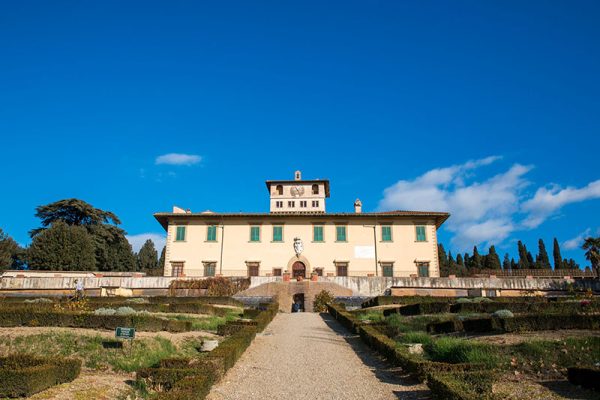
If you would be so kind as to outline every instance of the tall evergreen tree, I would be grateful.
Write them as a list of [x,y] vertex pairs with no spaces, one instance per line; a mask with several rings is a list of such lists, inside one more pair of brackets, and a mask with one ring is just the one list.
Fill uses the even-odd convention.
[[557,238],[554,238],[553,245],[553,252],[554,268],[555,270],[565,268],[562,257],[559,244]]
[[95,269],[101,271],[134,271],[136,267],[136,259],[130,245],[125,236],[126,232],[117,226],[121,222],[114,213],[96,208],[82,200],[76,199],[65,199],[36,208],[36,217],[40,218],[42,227],[32,230],[30,234],[34,238],[59,222],[69,226],[82,226],[92,238],[95,257]]
[[600,279],[600,237],[589,237],[585,239],[582,249],[586,251],[585,255],[587,260],[589,260],[592,268],[596,273],[597,279]]
[[519,269],[527,269],[531,268],[528,257],[528,252],[525,245],[520,241],[518,241],[518,247],[519,259],[518,263]]
[[550,263],[548,255],[545,246],[544,241],[540,238],[538,242],[538,255],[537,255],[535,264],[536,268],[541,269],[551,269],[552,267]]
[[510,269],[512,270],[516,270],[519,269],[519,265],[515,260],[514,258],[511,258],[510,265],[511,265]]
[[27,258],[29,267],[33,269],[46,270],[87,271],[95,269],[95,265],[94,246],[92,238],[84,227],[80,226],[71,226],[60,221],[54,223],[48,228],[35,235],[30,246],[27,251]]
[[504,256],[503,265],[502,263],[503,270],[507,271],[511,269],[511,264],[509,256],[508,252],[507,254],[506,252]]
[[449,269],[448,258],[444,247],[442,243],[438,244],[438,259],[440,271],[440,275],[444,277],[448,276],[449,274]]
[[0,228],[0,270],[11,269],[16,260],[17,255],[20,249],[19,245],[7,234]]
[[474,246],[473,253],[473,255],[471,259],[471,269],[474,269],[479,270],[483,268],[483,265],[482,258],[478,251],[477,246]]
[[464,262],[463,260],[464,265],[467,270],[470,270],[471,268],[472,262],[471,264],[471,259],[468,253],[464,253],[463,258]]
[[495,246],[491,245],[493,246],[490,246],[488,255],[485,258],[485,268],[487,269],[496,270],[500,270],[501,268],[500,260],[498,254],[496,253]]
[[[164,270],[165,264],[165,253],[166,247],[165,245],[162,249],[159,260],[158,267],[160,270]],[[162,276],[162,273],[161,274]]]
[[137,270],[148,273],[150,275],[154,275],[150,271],[155,271],[158,267],[158,254],[155,248],[153,241],[149,238],[140,249],[137,255]]

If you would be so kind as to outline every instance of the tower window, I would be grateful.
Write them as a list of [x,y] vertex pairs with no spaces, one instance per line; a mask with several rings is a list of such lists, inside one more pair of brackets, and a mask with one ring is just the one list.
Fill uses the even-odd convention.
[[319,201],[317,200],[313,200],[312,203],[312,207],[319,207]]
[[300,201],[300,207],[302,208],[306,208],[307,206],[307,201]]
[[315,195],[319,194],[319,185],[317,184],[313,184],[312,187],[312,194]]
[[290,208],[294,208],[295,206],[295,201],[288,201],[288,207]]
[[283,186],[281,185],[277,185],[276,188],[276,194],[279,195],[283,195]]
[[283,201],[276,201],[276,208],[283,208]]

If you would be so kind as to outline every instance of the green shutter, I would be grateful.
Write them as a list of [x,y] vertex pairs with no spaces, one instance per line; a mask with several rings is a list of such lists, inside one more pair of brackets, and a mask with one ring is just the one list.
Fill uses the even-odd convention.
[[215,225],[211,225],[207,227],[207,241],[216,241],[216,232],[217,228]]
[[185,240],[186,228],[185,226],[178,226],[176,229],[176,241],[183,241]]
[[382,241],[392,241],[392,237],[391,226],[382,226],[381,230],[382,234]]
[[280,226],[274,226],[273,229],[273,241],[276,242],[280,242],[283,240],[282,227]]
[[393,266],[391,265],[383,265],[382,270],[383,268],[383,277],[393,277]]
[[260,227],[256,226],[252,226],[251,229],[251,235],[250,239],[252,242],[256,242],[260,241]]
[[426,241],[426,237],[425,226],[417,226],[416,229],[417,241]]
[[345,242],[346,240],[346,227],[344,226],[337,226],[336,229],[336,241],[341,242]]
[[318,242],[322,242],[323,240],[323,227],[321,226],[314,226],[314,230],[313,241]]

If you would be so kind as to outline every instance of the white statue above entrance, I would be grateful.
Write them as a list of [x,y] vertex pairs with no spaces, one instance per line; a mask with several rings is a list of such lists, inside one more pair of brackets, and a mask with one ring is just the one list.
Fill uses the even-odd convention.
[[293,243],[295,254],[296,252],[296,256],[300,256],[304,249],[302,240],[301,239],[296,237],[295,239],[294,237],[294,243]]

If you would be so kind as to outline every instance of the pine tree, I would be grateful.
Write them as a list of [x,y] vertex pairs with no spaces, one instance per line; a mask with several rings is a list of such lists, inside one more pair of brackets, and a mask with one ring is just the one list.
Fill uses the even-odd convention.
[[507,252],[504,257],[504,258],[502,266],[504,271],[507,271],[511,269],[511,263],[509,258],[509,254]]
[[53,224],[48,228],[35,235],[27,252],[27,256],[28,264],[31,269],[48,270],[87,271],[95,269],[94,243],[92,238],[84,227],[80,226],[72,226],[59,221]]
[[554,269],[556,270],[565,268],[562,257],[559,244],[557,238],[554,238],[553,245],[553,249]]
[[148,239],[141,248],[137,255],[137,271],[147,272],[151,270],[155,270],[158,266],[158,254],[155,248],[154,244],[152,240]]
[[527,269],[531,268],[528,257],[528,252],[525,245],[520,241],[518,241],[518,247],[519,259],[518,263],[519,269]]
[[495,246],[491,245],[493,246],[490,246],[488,255],[485,258],[485,267],[486,269],[495,270],[500,270],[501,268],[500,260],[498,254],[496,253]]

